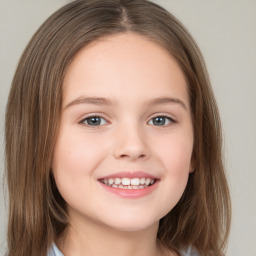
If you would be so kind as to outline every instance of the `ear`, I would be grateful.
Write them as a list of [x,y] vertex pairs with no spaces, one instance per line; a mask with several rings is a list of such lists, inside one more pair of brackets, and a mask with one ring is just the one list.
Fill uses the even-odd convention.
[[191,159],[189,170],[189,173],[193,173],[195,170],[196,164],[196,162],[193,156]]

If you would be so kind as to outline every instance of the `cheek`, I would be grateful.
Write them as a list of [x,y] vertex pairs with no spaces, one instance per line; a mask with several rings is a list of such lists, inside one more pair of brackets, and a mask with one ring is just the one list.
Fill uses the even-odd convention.
[[165,165],[168,174],[178,175],[176,177],[183,176],[183,173],[189,173],[191,162],[192,149],[189,148],[185,146],[186,147],[175,147],[175,145],[171,146],[166,146],[166,149],[164,153],[163,151],[163,161]]
[[179,134],[174,134],[172,137],[172,135],[167,138],[163,139],[160,142],[158,139],[158,156],[163,164],[167,173],[179,176],[183,174],[184,173],[188,173],[191,168],[191,160],[193,148],[193,136],[188,133],[187,135],[183,133],[179,137]]
[[60,193],[69,206],[76,208],[80,205],[83,205],[85,201],[89,201],[90,197],[89,196],[91,190],[95,189],[94,174],[94,170],[104,157],[104,152],[103,147],[99,152],[99,142],[95,136],[86,136],[81,129],[77,130],[77,129],[72,130],[72,126],[67,129],[63,126],[59,134],[55,147],[52,165],[53,174],[56,182],[57,187]]
[[65,199],[69,202],[69,197],[73,196],[76,192],[73,190],[80,191],[84,191],[86,187],[89,189],[93,183],[93,172],[97,166],[103,159],[105,150],[101,147],[101,149],[99,152],[99,142],[95,136],[85,136],[82,131],[78,132],[77,130],[72,131],[72,127],[68,129],[61,128],[63,129],[60,132],[55,146],[53,159],[52,166],[53,173],[55,178],[56,184],[60,192]]
[[162,213],[164,217],[179,201],[186,187],[188,179],[191,166],[191,159],[193,147],[193,137],[184,135],[179,137],[176,133],[176,136],[171,136],[167,139],[158,142],[158,160],[160,161],[165,174],[162,183],[163,188],[161,192],[161,204],[165,206]]
[[99,146],[100,138],[95,137],[91,136],[83,136],[83,133],[68,131],[60,131],[59,137],[56,144],[54,152],[53,165],[53,170],[57,171],[64,170],[72,176],[72,177],[77,174],[88,173],[93,169],[93,165],[97,163],[96,158],[100,158],[104,151],[103,144],[99,152]]

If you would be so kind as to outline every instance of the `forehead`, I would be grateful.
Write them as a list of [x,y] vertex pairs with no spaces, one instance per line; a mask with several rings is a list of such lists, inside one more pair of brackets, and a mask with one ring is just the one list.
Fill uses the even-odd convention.
[[182,71],[174,58],[168,51],[158,44],[143,36],[128,32],[127,33],[110,36],[93,42],[83,48],[75,57],[68,69],[64,81],[64,100],[68,98],[73,98],[86,93],[95,96],[100,93],[100,96],[113,97],[120,91],[124,93],[126,97],[138,95],[140,90],[144,96],[152,94],[161,97],[168,92],[171,94],[188,99],[186,82]]

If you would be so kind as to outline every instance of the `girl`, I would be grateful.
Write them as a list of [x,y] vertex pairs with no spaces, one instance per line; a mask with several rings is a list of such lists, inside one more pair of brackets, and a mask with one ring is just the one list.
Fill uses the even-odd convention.
[[6,111],[6,164],[10,200],[7,256],[108,255],[145,255],[149,256],[164,255],[209,255],[219,256],[223,254],[230,226],[230,203],[228,189],[222,162],[220,120],[203,59],[193,39],[182,25],[168,12],[152,2],[143,0],[79,0],[66,5],[51,16],[38,30],[24,51],[14,77]]

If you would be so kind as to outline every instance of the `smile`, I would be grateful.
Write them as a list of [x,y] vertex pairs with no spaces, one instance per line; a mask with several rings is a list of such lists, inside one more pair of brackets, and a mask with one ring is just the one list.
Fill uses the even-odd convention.
[[143,189],[148,187],[154,184],[156,181],[155,179],[146,177],[138,178],[126,178],[128,177],[121,178],[117,177],[115,178],[108,178],[100,179],[100,182],[106,185],[114,188],[129,189]]
[[159,184],[160,180],[159,178],[151,175],[145,172],[137,171],[135,172],[122,172],[103,177],[99,178],[98,180],[102,187],[106,191],[110,192],[115,195],[122,198],[128,198],[132,199],[143,197],[151,194],[155,190],[156,190]]

